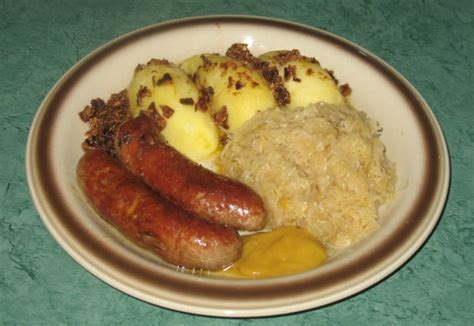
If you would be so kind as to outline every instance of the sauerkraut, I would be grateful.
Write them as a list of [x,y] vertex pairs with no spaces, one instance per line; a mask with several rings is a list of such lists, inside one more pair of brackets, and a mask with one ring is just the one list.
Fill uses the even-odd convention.
[[232,134],[219,159],[220,171],[224,174],[242,181],[254,189],[263,199],[268,211],[268,227],[272,228],[291,225],[307,229],[332,252],[336,252],[356,242],[378,227],[378,210],[381,205],[389,201],[394,196],[396,175],[394,165],[385,155],[385,148],[380,139],[380,127],[364,113],[347,106],[336,106],[321,102],[302,108],[293,109],[277,108],[258,113]]

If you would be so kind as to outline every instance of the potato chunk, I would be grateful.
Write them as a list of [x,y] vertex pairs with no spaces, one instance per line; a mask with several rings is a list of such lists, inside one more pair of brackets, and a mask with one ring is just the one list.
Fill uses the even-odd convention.
[[213,54],[204,54],[189,58],[181,64],[181,68],[190,76],[195,76],[196,82],[200,88],[205,89],[212,88],[213,94],[210,104],[211,113],[216,123],[223,129],[228,131],[232,131],[238,128],[246,121],[255,115],[258,111],[263,111],[277,106],[270,88],[264,78],[255,70],[233,59],[224,56]]
[[347,102],[339,90],[335,80],[326,70],[321,67],[317,60],[303,56],[296,50],[290,51],[274,51],[263,54],[258,58],[277,68],[284,81],[284,85],[290,94],[291,98],[288,107],[292,108],[308,106],[309,104],[323,101],[330,104],[341,105]]
[[218,131],[209,113],[194,108],[199,96],[198,89],[190,78],[177,66],[165,60],[158,60],[154,59],[145,65],[138,66],[133,79],[128,89],[131,111],[134,116],[138,115],[140,111],[148,109],[153,103],[158,112],[166,120],[166,126],[161,132],[168,143],[189,158],[195,161],[208,159],[216,150],[219,144]]

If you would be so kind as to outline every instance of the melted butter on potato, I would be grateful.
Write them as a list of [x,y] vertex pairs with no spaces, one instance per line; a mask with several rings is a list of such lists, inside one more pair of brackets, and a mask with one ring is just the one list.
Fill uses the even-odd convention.
[[300,55],[298,51],[274,51],[263,54],[258,58],[277,68],[284,81],[284,85],[290,94],[291,98],[288,107],[293,108],[300,107],[323,101],[332,104],[338,105],[345,104],[345,98],[341,93],[335,81],[327,71],[321,67],[319,63],[314,59],[306,57]]
[[137,67],[134,77],[128,88],[128,92],[130,100],[130,107],[133,115],[137,116],[141,110],[147,110],[153,102],[158,112],[166,121],[166,126],[161,133],[169,144],[192,160],[197,161],[208,159],[216,150],[219,144],[218,130],[208,112],[196,110],[194,104],[198,101],[199,95],[198,89],[185,72],[173,64],[165,60],[153,60],[143,66]]
[[238,128],[258,112],[263,111],[276,106],[272,92],[264,78],[256,71],[231,58],[215,54],[204,54],[189,58],[182,63],[181,67],[188,75],[196,77],[196,83],[203,89],[211,87],[213,90],[213,94],[211,101],[211,114],[216,122],[221,128],[232,131]]
[[244,239],[244,243],[243,252],[241,258],[229,268],[216,274],[219,275],[243,278],[260,278],[282,276],[303,272],[317,267],[324,263],[326,259],[326,252],[324,247],[306,230],[296,227],[289,226],[287,227],[281,227],[265,233],[256,233]]

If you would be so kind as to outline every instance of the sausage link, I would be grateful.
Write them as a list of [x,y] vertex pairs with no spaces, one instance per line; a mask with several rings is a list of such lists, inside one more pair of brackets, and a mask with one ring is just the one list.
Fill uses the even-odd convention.
[[139,244],[152,250],[169,263],[189,268],[216,270],[229,265],[239,258],[242,250],[242,240],[234,229],[192,216],[164,198],[155,193],[123,167],[117,160],[98,150],[90,150],[84,155],[78,164],[77,171],[78,181],[86,196],[101,215],[122,233]]
[[176,150],[160,140],[159,133],[153,121],[147,116],[143,114],[133,119],[129,120],[120,126],[116,138],[116,151],[118,157],[133,174],[143,179],[148,185],[186,210],[196,215],[211,221],[232,226],[239,229],[252,231],[262,229],[266,223],[266,213],[262,199],[249,187],[237,181],[219,175],[191,161]]

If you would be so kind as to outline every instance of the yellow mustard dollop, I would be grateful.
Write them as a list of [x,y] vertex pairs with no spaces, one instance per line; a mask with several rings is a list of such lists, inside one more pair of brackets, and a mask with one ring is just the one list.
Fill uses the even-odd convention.
[[241,258],[228,269],[218,272],[218,275],[245,278],[261,278],[281,276],[298,273],[317,267],[325,261],[326,257],[326,252],[323,246],[307,231],[301,228],[295,227],[280,227],[269,232],[254,234],[244,239],[243,252]]

